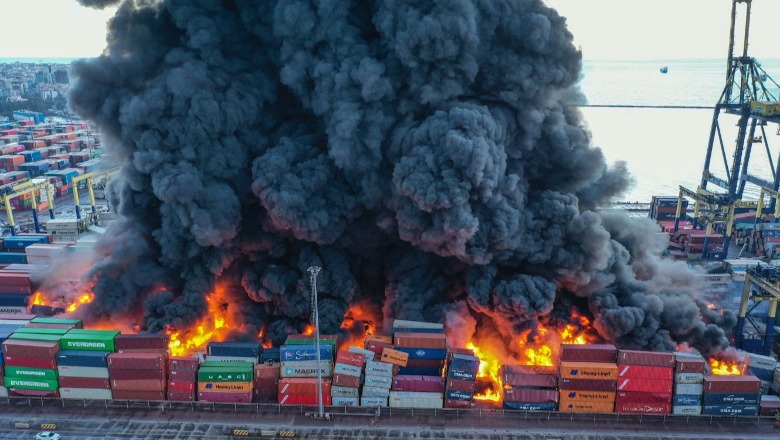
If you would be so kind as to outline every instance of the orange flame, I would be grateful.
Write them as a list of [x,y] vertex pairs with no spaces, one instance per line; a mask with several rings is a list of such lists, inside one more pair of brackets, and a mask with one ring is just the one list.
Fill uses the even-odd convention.
[[500,361],[498,357],[479,348],[473,342],[467,343],[467,348],[473,351],[475,356],[479,358],[480,362],[477,378],[489,383],[487,387],[482,391],[474,395],[475,400],[499,402],[501,400],[499,373]]
[[350,306],[345,313],[340,329],[345,330],[348,335],[340,344],[340,348],[345,349],[350,346],[364,346],[365,340],[367,336],[375,335],[376,331],[374,320],[367,311],[367,309],[358,304]]
[[188,355],[207,344],[214,337],[216,330],[231,327],[226,323],[225,308],[227,303],[224,298],[225,294],[224,288],[217,286],[214,291],[206,297],[208,307],[208,311],[205,317],[201,318],[197,323],[184,330],[179,330],[170,325],[165,331],[170,336],[169,349],[173,356],[181,356]]
[[710,359],[709,363],[711,367],[713,375],[744,375],[744,366],[741,370],[738,363],[734,361],[720,361],[716,359]]
[[308,336],[313,334],[315,330],[315,327],[312,325],[307,325],[303,333],[303,334]]
[[77,298],[77,300],[68,305],[65,312],[71,313],[76,311],[81,305],[91,303],[94,299],[95,295],[92,293],[84,293]]
[[43,294],[39,291],[36,291],[35,294],[33,301],[33,305],[45,305],[45,298],[43,298]]

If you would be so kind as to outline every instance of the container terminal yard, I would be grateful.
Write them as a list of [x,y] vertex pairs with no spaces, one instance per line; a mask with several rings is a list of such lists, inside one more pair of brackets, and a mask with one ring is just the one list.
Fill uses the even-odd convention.
[[[353,79],[370,72],[374,86],[324,83],[308,90],[320,78],[303,68],[309,48],[290,55],[297,42],[278,13],[274,35],[286,40],[279,55],[255,61],[181,31],[186,47],[171,41],[146,40],[116,24],[112,41],[122,49],[121,61],[109,55],[75,66],[74,109],[94,121],[48,121],[43,114],[21,111],[0,127],[0,201],[5,211],[0,260],[0,438],[31,438],[42,430],[70,438],[553,439],[779,438],[780,434],[780,339],[777,303],[780,297],[780,174],[780,154],[773,155],[768,133],[780,124],[779,86],[747,52],[751,0],[734,0],[725,86],[714,110],[700,186],[654,197],[646,204],[599,204],[601,187],[568,191],[571,179],[598,180],[582,163],[565,165],[565,186],[550,176],[517,177],[542,170],[547,158],[498,183],[470,180],[471,167],[458,158],[477,131],[476,150],[516,141],[497,137],[559,128],[577,142],[577,117],[522,88],[534,80],[537,89],[559,91],[558,79],[526,77],[522,86],[503,76],[490,86],[513,91],[464,104],[449,101],[463,91],[439,89],[437,79],[401,74],[403,56],[385,66],[352,41],[337,41],[359,54]],[[211,98],[251,113],[243,92],[223,91],[226,76],[255,86],[276,68],[286,74],[256,94],[275,92],[252,125],[228,134],[219,131],[237,124],[225,116],[218,129],[208,122]],[[202,11],[201,24],[216,15],[225,20],[219,27],[262,45],[262,20],[236,5],[235,10]],[[169,14],[150,5],[118,11],[138,27],[175,26]],[[525,57],[527,65],[581,60],[566,31],[547,38],[561,59]],[[357,141],[343,134],[344,110],[354,108],[353,86],[365,107],[357,133],[375,133]],[[522,217],[500,217],[513,209],[495,200],[515,200],[544,244],[511,236]],[[393,89],[397,121],[370,102]],[[401,165],[387,178],[367,156],[401,153],[383,160]],[[380,131],[393,144],[387,151],[361,150]],[[528,105],[551,120],[523,119],[520,130],[506,114],[524,115]],[[772,175],[761,175],[749,166],[766,150]],[[340,146],[327,154],[314,152],[318,135]],[[222,150],[256,158],[249,167],[221,154]],[[102,138],[118,141],[118,159],[103,151]],[[344,25],[335,14],[322,14],[324,30]],[[724,141],[720,127],[737,123],[737,139]],[[442,141],[440,164],[423,146]],[[470,215],[493,236],[483,237],[467,224]],[[190,77],[172,62],[184,62],[190,69],[213,68]],[[551,11],[544,10],[548,26],[565,26]],[[199,62],[189,64],[182,52],[201,50]],[[739,53],[738,19],[744,19],[744,49]],[[180,111],[182,95],[201,112]],[[620,227],[646,208],[635,229]],[[388,199],[375,199],[385,186],[399,192]],[[457,210],[453,200],[469,200],[474,210]],[[522,167],[509,154],[498,168]],[[383,28],[352,37],[381,39]],[[146,79],[142,92],[124,72]],[[416,187],[438,172],[443,182]],[[200,153],[201,137],[216,147]],[[753,187],[760,197],[748,200],[745,187]],[[499,70],[490,57],[475,62]],[[214,51],[219,52],[221,70],[211,64]],[[431,119],[414,119],[438,107]],[[557,146],[542,134],[539,145]],[[462,185],[446,180],[463,173]],[[408,133],[390,133],[394,123]],[[521,198],[511,191],[529,187]],[[475,153],[472,162],[490,161]]]

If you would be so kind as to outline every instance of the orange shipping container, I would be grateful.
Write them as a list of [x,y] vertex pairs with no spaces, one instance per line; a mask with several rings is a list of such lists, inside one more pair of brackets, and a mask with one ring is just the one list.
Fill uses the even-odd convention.
[[395,334],[395,347],[415,348],[446,349],[446,337],[444,334],[424,333],[411,333],[400,332]]
[[[282,378],[278,384],[278,394],[317,394],[317,390],[318,382],[316,378]],[[322,391],[323,395],[331,395],[331,379],[327,378],[322,378]]]
[[384,348],[382,352],[381,359],[384,362],[404,367],[406,366],[408,362],[409,354],[404,352],[399,351],[388,348]]
[[380,335],[370,335],[365,337],[365,343],[367,344],[370,342],[379,342],[388,344],[392,344],[392,338],[388,336]]
[[254,370],[254,378],[280,378],[280,363],[273,363],[271,364],[259,364],[255,365]]
[[229,392],[251,392],[253,389],[253,382],[198,382],[198,391]]
[[616,393],[614,392],[595,391],[577,390],[560,390],[560,398],[575,401],[609,402],[614,403],[616,399]]
[[605,363],[579,362],[560,362],[560,377],[574,379],[593,379],[616,380],[618,377],[618,369],[617,364]]
[[559,403],[559,412],[577,412],[600,413],[609,413],[614,412],[614,402],[597,402],[573,400],[565,399],[562,397]]

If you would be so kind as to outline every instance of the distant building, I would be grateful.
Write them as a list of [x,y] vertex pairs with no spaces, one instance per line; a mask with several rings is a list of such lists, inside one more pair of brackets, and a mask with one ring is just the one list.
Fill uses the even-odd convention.
[[53,76],[54,78],[54,82],[62,84],[69,84],[69,78],[67,70],[63,69],[59,69],[55,71],[54,70]]

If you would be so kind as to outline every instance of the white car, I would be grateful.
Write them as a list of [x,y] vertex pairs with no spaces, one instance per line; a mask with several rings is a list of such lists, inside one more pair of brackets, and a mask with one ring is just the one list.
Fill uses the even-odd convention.
[[57,433],[48,431],[43,431],[45,432],[39,432],[36,436],[36,440],[60,440],[61,436]]

